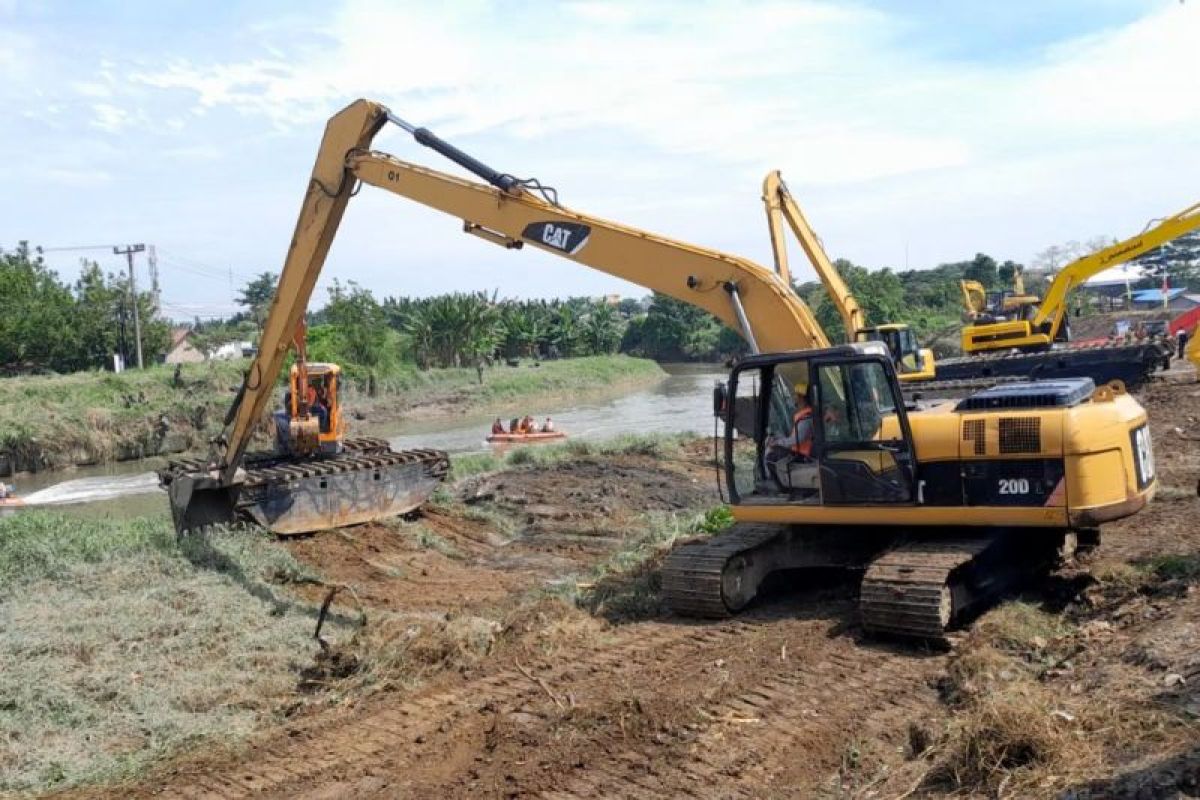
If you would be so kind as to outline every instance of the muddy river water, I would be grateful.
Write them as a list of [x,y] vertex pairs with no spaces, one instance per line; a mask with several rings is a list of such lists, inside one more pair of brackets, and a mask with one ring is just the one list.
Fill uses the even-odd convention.
[[[630,433],[690,433],[707,434],[713,433],[712,386],[725,375],[721,367],[714,365],[663,365],[668,374],[656,384],[619,395],[573,405],[540,405],[536,400],[529,402],[527,412],[540,422],[551,415],[557,427],[573,439],[599,441]],[[15,483],[18,493],[30,506],[53,507],[74,515],[126,517],[166,513],[166,505],[153,472],[162,462],[161,458],[66,470],[18,475],[5,481]],[[370,434],[386,436],[394,448],[433,447],[456,453],[485,452],[494,448],[485,441],[493,415],[485,413],[475,417],[462,417],[440,422],[417,421],[402,423],[392,430],[372,430]]]

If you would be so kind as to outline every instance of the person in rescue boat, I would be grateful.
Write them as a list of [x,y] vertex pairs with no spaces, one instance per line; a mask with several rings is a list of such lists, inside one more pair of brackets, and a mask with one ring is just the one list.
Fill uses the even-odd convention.
[[491,430],[491,434],[502,434],[506,432],[501,418],[496,418],[492,425]]
[[554,424],[551,418],[547,417],[541,429],[541,433],[550,433],[555,431]]

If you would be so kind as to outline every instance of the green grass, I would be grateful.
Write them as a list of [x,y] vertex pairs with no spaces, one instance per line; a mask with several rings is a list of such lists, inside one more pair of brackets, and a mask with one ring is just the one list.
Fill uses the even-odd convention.
[[592,569],[580,589],[578,584],[563,583],[558,586],[557,593],[574,600],[577,604],[595,614],[614,620],[642,619],[660,614],[664,611],[661,596],[661,577],[658,566],[662,558],[678,540],[698,536],[716,535],[734,524],[729,506],[717,506],[703,513],[650,513],[643,517],[637,533],[627,538],[620,547]]
[[377,382],[383,393],[405,394],[415,405],[455,394],[463,394],[471,407],[486,408],[510,400],[522,399],[530,396],[560,394],[659,378],[665,374],[654,361],[619,355],[593,356],[540,362],[538,366],[529,361],[522,361],[519,367],[511,367],[501,364],[485,370],[482,385],[478,381],[474,368],[451,368],[419,370],[412,364],[403,364]]
[[409,522],[400,517],[386,520],[383,524],[396,532],[420,548],[431,549],[451,558],[461,558],[462,554],[447,540],[420,522]]
[[1186,582],[1193,582],[1200,579],[1200,556],[1193,554],[1176,554],[1158,556],[1151,559],[1147,565],[1160,580],[1178,580]]
[[[297,600],[278,584],[314,579],[311,573],[260,531],[228,530],[179,540],[165,517],[129,521],[87,520],[38,511],[0,519],[0,647],[6,665],[0,672],[0,793],[41,791],[122,779],[173,753],[204,742],[235,742],[275,715],[297,685],[300,670],[312,662],[317,649],[312,637],[316,609]],[[354,621],[334,617],[327,633],[335,639],[349,632]]]
[[133,370],[118,374],[97,371],[65,375],[0,378],[0,407],[5,410],[0,432],[0,455],[5,455],[20,468],[48,468],[79,463],[112,461],[157,452],[166,431],[179,447],[198,447],[217,429],[241,379],[244,363],[223,361],[184,366],[181,388],[172,386],[173,367],[157,366],[141,371]]
[[451,455],[452,477],[457,481],[473,475],[493,472],[512,467],[527,466],[548,467],[566,461],[591,456],[639,455],[665,459],[678,457],[684,444],[695,439],[695,434],[626,434],[599,442],[572,440],[556,444],[547,444],[513,449],[501,455],[486,453]]

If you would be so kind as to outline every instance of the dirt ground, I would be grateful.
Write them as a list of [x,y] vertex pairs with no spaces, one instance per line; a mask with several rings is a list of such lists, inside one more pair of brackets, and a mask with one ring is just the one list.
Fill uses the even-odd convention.
[[[1088,564],[1066,568],[980,620],[951,652],[867,641],[857,626],[854,579],[837,575],[805,575],[732,621],[690,622],[660,612],[629,619],[597,617],[549,592],[564,575],[586,576],[636,533],[647,512],[706,508],[717,501],[708,445],[700,442],[673,460],[634,455],[580,459],[550,468],[525,468],[469,479],[454,487],[455,500],[408,525],[363,527],[292,542],[289,548],[332,580],[353,585],[367,610],[451,616],[478,615],[499,621],[499,632],[485,654],[429,673],[421,684],[301,711],[236,752],[188,754],[136,785],[112,789],[110,796],[236,797],[713,797],[1003,797],[1200,797],[1200,588],[1200,529],[1195,488],[1200,458],[1200,386],[1189,381],[1148,386],[1143,398],[1152,422],[1161,495],[1146,511],[1104,529],[1104,545]],[[1022,613],[1041,626],[1026,630],[1010,622]],[[978,762],[963,768],[963,752]]]

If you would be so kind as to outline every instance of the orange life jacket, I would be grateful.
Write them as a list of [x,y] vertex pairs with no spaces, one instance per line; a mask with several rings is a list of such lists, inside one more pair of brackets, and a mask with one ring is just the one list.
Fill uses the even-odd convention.
[[798,440],[798,427],[801,422],[807,420],[811,420],[812,414],[812,407],[807,407],[796,412],[793,417],[793,428],[792,435],[793,441],[791,447],[793,453],[806,457],[811,457],[812,443],[811,429],[809,435],[802,440]]

